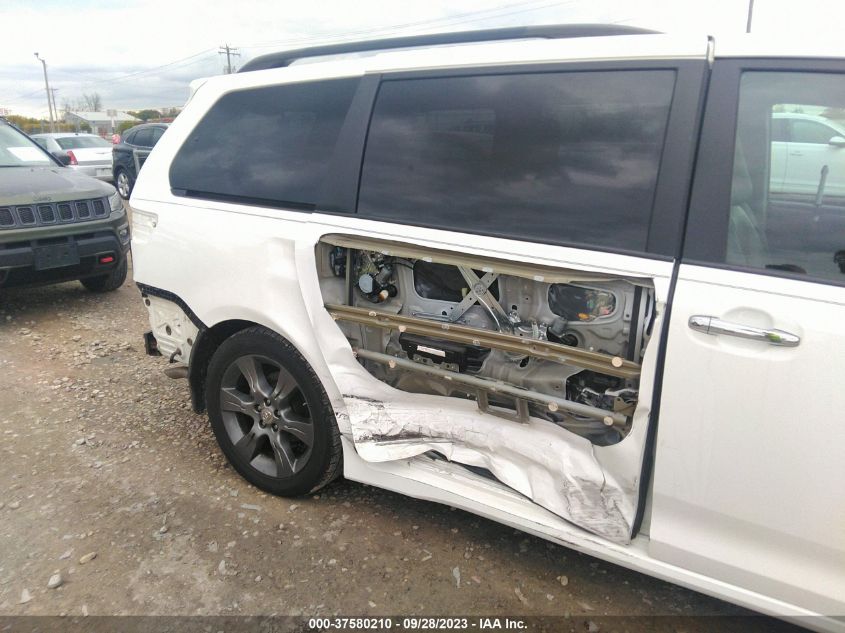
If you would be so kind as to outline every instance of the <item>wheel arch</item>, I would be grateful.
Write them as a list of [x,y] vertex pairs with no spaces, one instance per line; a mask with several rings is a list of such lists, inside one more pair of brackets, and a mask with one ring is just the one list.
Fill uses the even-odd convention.
[[303,358],[320,381],[334,407],[338,401],[339,392],[324,358],[320,357],[319,348],[309,322],[293,323],[296,319],[289,318],[286,327],[281,323],[277,323],[268,314],[241,306],[223,306],[205,312],[204,319],[200,317],[181,296],[176,293],[136,281],[142,296],[156,296],[175,304],[194,325],[197,329],[188,357],[188,380],[193,412],[200,413],[206,412],[206,383],[209,365],[217,349],[228,339],[242,330],[255,327],[264,329],[281,337],[291,344]]
[[206,329],[202,329],[197,335],[195,343],[192,348],[189,363],[188,378],[191,396],[192,410],[197,413],[203,413],[206,409],[206,402],[205,389],[208,367],[214,353],[223,342],[238,332],[251,327],[259,327],[266,328],[264,324],[242,319],[233,319],[220,322]]
[[[200,329],[191,350],[188,366],[188,379],[191,398],[192,410],[199,414],[206,411],[206,384],[209,364],[217,349],[228,339],[240,331],[254,327],[258,327],[276,334],[288,341],[302,356],[306,363],[314,370],[314,365],[302,348],[294,339],[284,333],[264,323],[247,319],[229,319],[217,323],[212,326]],[[328,385],[321,381],[323,389],[329,389]]]

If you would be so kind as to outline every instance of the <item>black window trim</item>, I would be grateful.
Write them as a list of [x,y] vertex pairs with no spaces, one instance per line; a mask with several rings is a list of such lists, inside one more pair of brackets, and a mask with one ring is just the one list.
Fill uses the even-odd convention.
[[[679,257],[682,238],[682,228],[685,219],[704,87],[708,72],[707,62],[704,58],[696,60],[648,60],[538,63],[501,66],[469,67],[415,71],[386,72],[380,75],[379,88],[382,83],[394,80],[470,76],[602,71],[669,70],[676,72],[676,76],[659,166],[655,192],[645,251],[563,241],[516,238],[521,241],[543,243],[572,248],[669,261]],[[510,239],[515,239],[511,234],[498,233],[494,230],[469,230],[465,227],[452,229],[443,226],[389,220],[357,212],[357,202],[366,144],[378,91],[376,89],[369,109],[365,136],[360,147],[354,212],[357,217],[378,222],[461,232]],[[324,209],[318,204],[317,212],[337,213],[338,209]]]
[[733,157],[739,105],[740,82],[743,73],[752,71],[769,72],[802,72],[810,74],[838,73],[845,76],[845,61],[828,59],[762,58],[729,58],[716,60],[713,68],[708,99],[703,119],[695,177],[693,184],[681,263],[704,267],[833,286],[845,287],[845,278],[841,281],[812,275],[726,263],[725,258],[733,169]]

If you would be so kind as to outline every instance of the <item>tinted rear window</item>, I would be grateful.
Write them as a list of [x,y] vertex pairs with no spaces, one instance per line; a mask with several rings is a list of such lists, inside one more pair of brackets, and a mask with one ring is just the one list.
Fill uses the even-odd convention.
[[65,137],[57,138],[56,141],[62,149],[77,149],[86,148],[107,147],[111,147],[111,143],[99,137],[93,136],[81,136],[77,137]]
[[328,81],[265,87],[226,94],[213,106],[188,137],[175,158],[170,169],[171,187],[193,196],[203,196],[279,205],[313,207],[341,128],[359,79],[340,79]]
[[380,87],[370,129],[362,173],[358,210],[362,215],[401,222],[547,242],[582,244],[643,251],[645,246],[674,82],[674,70],[514,74],[387,81]]

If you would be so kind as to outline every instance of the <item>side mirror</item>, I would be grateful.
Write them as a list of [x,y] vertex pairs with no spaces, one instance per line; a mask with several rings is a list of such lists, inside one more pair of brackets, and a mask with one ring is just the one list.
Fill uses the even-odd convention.
[[838,135],[831,137],[828,143],[829,145],[840,148],[845,147],[845,137]]
[[[52,152],[51,151],[51,155],[59,161],[62,165],[66,166],[71,163],[70,155],[69,157],[66,152],[60,151]],[[845,142],[845,139],[842,141]]]

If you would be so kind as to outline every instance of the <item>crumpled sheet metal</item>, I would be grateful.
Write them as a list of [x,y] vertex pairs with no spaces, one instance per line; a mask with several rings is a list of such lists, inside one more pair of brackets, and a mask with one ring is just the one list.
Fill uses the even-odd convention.
[[437,396],[397,392],[395,400],[379,400],[348,395],[343,398],[357,451],[364,460],[375,462],[408,459],[430,451],[438,451],[451,461],[488,469],[499,480],[541,506],[583,528],[615,542],[628,543],[636,510],[637,489],[625,488],[606,472],[597,459],[592,443],[549,422],[533,418],[526,424],[509,422],[478,410],[474,402]]

